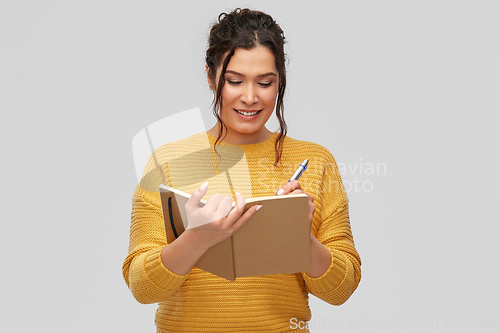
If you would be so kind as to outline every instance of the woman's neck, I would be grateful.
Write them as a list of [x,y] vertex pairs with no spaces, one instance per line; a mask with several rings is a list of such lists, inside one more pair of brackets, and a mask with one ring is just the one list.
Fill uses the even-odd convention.
[[[241,133],[235,132],[228,128],[226,132],[226,136],[222,141],[223,143],[239,145],[248,144],[253,144],[263,142],[271,138],[274,133],[270,131],[265,127],[262,127],[258,132],[252,133]],[[219,134],[219,125],[217,124],[211,129],[207,132],[214,137],[217,138]]]

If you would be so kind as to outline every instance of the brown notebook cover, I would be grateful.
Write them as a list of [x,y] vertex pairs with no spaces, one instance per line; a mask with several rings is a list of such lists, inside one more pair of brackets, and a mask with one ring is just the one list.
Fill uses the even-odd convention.
[[[243,277],[278,274],[286,274],[304,272],[310,269],[310,233],[308,219],[308,197],[304,194],[295,194],[291,195],[264,197],[247,199],[245,210],[254,205],[261,204],[262,208],[228,239],[211,247],[199,260],[194,266],[229,280],[233,281],[238,277]],[[191,195],[160,184],[160,191],[167,241],[170,245],[185,229],[187,222],[184,206]]]

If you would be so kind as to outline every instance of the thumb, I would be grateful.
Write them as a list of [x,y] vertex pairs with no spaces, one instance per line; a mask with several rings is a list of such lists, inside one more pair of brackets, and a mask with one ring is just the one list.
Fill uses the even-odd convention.
[[245,204],[245,200],[243,196],[239,193],[237,192],[235,193],[236,203],[234,209],[231,211],[229,215],[235,213],[241,209],[241,210],[244,209]]
[[192,193],[191,197],[190,197],[185,205],[185,209],[192,211],[199,207],[199,204],[201,200],[206,193],[207,192],[208,182],[205,182],[197,189]]

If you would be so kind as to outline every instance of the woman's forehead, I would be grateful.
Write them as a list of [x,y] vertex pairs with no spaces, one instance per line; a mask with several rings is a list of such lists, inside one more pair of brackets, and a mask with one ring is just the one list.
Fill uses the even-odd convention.
[[[249,50],[242,48],[236,49],[228,64],[226,71],[241,74],[241,76],[261,76],[265,74],[273,73],[277,74],[275,58],[272,52],[267,48],[263,46],[258,46]],[[222,66],[218,70],[220,74],[221,69],[222,71]]]

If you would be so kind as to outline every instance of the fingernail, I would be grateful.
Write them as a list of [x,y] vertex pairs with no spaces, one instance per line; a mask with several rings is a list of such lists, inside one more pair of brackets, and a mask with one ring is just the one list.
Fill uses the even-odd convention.
[[201,190],[205,190],[206,189],[208,185],[208,181],[204,183],[198,188]]
[[261,210],[262,205],[258,205],[256,208],[256,210],[257,212],[260,208]]
[[277,193],[278,196],[283,194],[285,191],[283,189],[279,189]]
[[237,195],[241,196],[242,195],[238,192],[235,192],[235,197]]

